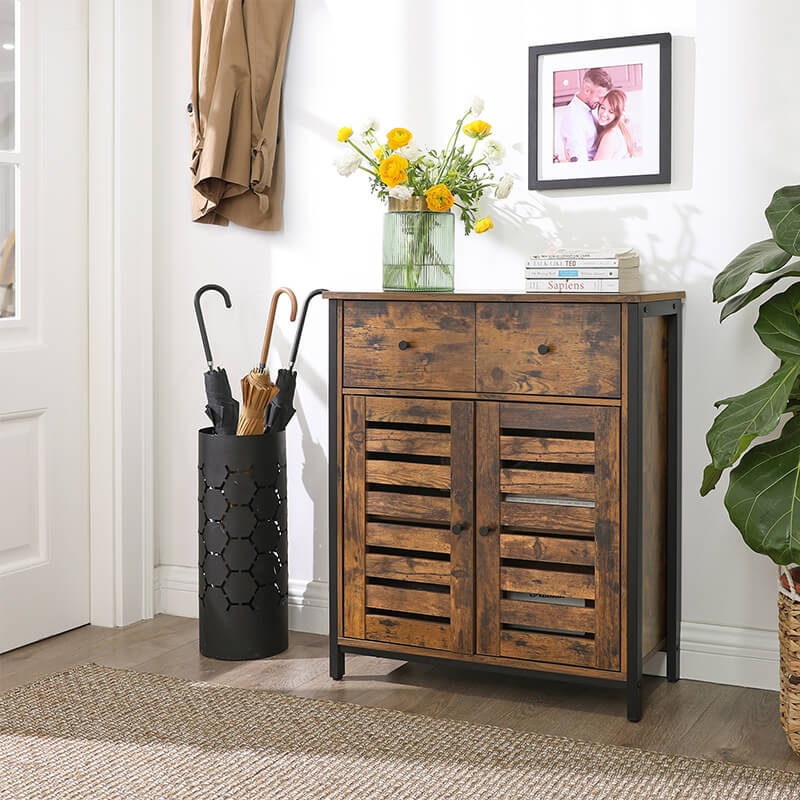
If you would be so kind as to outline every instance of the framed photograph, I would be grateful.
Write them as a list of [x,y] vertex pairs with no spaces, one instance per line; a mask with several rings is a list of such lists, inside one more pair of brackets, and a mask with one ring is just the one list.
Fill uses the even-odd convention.
[[669,183],[671,178],[671,37],[669,33],[529,47],[529,189],[549,189]]

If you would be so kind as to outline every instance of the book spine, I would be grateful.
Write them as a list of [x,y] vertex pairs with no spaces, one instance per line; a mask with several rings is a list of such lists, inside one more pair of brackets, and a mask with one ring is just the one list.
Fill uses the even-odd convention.
[[563,250],[557,252],[532,254],[528,257],[532,260],[546,259],[555,259],[596,258],[617,258],[620,254],[612,255],[606,253],[602,253],[587,251],[567,251]]
[[574,278],[587,279],[617,279],[619,276],[619,269],[615,268],[535,268],[527,267],[525,271],[526,278],[531,279]]
[[595,292],[620,292],[620,281],[616,279],[535,279],[526,279],[525,283],[526,292],[562,292],[566,293]]
[[[620,260],[615,258],[603,259],[575,258],[576,259],[564,258],[559,258],[555,259],[529,259],[527,266],[533,268],[619,268],[621,264]],[[622,266],[625,267],[625,262],[622,262]]]

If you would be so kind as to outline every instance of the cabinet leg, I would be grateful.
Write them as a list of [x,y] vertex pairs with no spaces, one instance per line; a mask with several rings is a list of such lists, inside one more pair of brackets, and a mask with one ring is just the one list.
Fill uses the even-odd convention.
[[629,683],[626,690],[627,704],[627,719],[631,722],[637,722],[641,720],[642,712],[641,681],[634,683]]
[[667,654],[667,676],[668,682],[672,683],[677,682],[680,678],[680,652],[679,648],[676,644],[675,646],[668,646],[666,656]]
[[330,677],[335,680],[340,680],[344,677],[345,671],[345,653],[335,646],[331,648],[330,657]]

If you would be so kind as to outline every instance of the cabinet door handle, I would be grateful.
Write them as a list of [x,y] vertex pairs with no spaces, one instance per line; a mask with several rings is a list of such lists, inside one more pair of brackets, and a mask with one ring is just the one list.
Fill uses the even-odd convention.
[[402,340],[398,343],[398,348],[401,350],[405,350],[409,348],[410,347],[410,343],[408,341]]
[[486,526],[481,526],[479,529],[479,534],[484,537],[489,535],[492,529],[490,527]]
[[465,526],[460,523],[454,523],[451,529],[454,534],[458,535],[464,530]]
[[544,355],[548,353],[550,349],[548,345],[544,344],[540,344],[538,347],[538,352],[542,355]]

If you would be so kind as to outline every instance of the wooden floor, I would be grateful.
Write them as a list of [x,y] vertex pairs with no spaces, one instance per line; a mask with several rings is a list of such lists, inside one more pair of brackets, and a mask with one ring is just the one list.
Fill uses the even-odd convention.
[[788,748],[779,722],[777,692],[682,680],[675,685],[658,678],[645,678],[644,719],[636,725],[626,721],[623,692],[475,673],[439,666],[412,664],[363,656],[347,656],[345,679],[339,683],[328,678],[327,637],[292,632],[289,650],[268,660],[248,662],[229,662],[206,659],[198,654],[197,621],[164,615],[119,630],[87,626],[0,656],[0,693],[44,675],[87,662],[233,686],[257,688],[451,718],[530,731],[696,757],[800,771],[800,760]]

